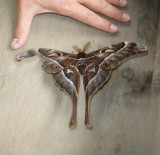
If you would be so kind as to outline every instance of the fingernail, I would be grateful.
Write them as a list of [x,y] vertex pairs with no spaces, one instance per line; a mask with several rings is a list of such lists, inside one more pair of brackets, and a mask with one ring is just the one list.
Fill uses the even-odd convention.
[[111,28],[112,32],[116,32],[118,29],[116,25],[112,24],[111,23]]
[[129,21],[130,20],[130,16],[128,14],[124,13],[123,14],[123,20],[125,21]]
[[120,4],[123,6],[125,6],[127,3],[127,1],[125,0],[120,0]]
[[17,38],[14,38],[11,43],[11,47],[14,48],[18,46],[19,42]]

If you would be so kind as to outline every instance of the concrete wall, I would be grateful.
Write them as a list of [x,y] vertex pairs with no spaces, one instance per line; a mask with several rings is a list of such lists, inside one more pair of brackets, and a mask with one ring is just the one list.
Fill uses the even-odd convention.
[[[114,21],[112,22],[119,26],[119,32],[113,35],[96,29],[70,18],[54,14],[44,14],[36,17],[33,22],[30,35],[26,45],[21,49],[17,51],[12,51],[9,47],[16,23],[16,2],[12,0],[0,0],[0,97],[0,155],[59,155],[63,154],[70,155],[151,155],[159,155],[160,137],[159,131],[160,131],[159,99],[160,85],[160,77],[158,69],[160,60],[158,52],[160,51],[157,40],[158,28],[158,1],[150,0],[128,0],[128,6],[125,11],[130,14],[132,18],[131,22],[127,24]],[[69,52],[73,51],[72,45],[77,45],[81,48],[89,40],[92,44],[88,52],[107,45],[127,40],[140,42],[149,47],[149,53],[147,56],[133,59],[125,63],[115,70],[107,84],[95,94],[91,102],[91,114],[93,126],[92,130],[86,129],[84,125],[84,117],[85,103],[82,82],[79,96],[78,105],[78,127],[74,130],[69,130],[68,125],[71,109],[71,105],[69,97],[56,86],[49,75],[41,70],[42,59],[37,56],[33,58],[24,60],[20,63],[16,62],[15,58],[17,54],[27,49],[39,47],[43,47],[57,49]],[[131,74],[134,75],[132,79],[129,78]]]

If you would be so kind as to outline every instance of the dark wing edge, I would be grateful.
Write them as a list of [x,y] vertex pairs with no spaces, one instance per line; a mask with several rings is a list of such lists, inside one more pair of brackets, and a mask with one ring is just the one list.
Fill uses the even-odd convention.
[[124,62],[133,57],[136,56],[142,55],[147,53],[148,52],[148,48],[141,44],[137,44],[133,42],[125,42],[125,46],[119,50],[117,52],[110,55],[104,59],[103,63],[100,64],[100,67],[104,69],[114,69],[116,68]]
[[69,127],[71,128],[76,127],[77,123],[77,105],[78,95],[80,83],[80,75],[76,68],[74,66],[68,65],[65,64],[66,67],[62,66],[55,60],[51,59],[47,59],[46,62],[45,60],[42,66],[42,69],[51,75],[56,85],[62,90],[70,97],[72,105],[71,118],[70,116]]
[[51,74],[52,77],[56,85],[62,90],[70,97],[72,105],[71,115],[69,123],[69,127],[71,128],[76,127],[77,123],[77,107],[78,93],[75,86],[72,81],[67,78],[66,77],[63,72],[63,71],[60,72],[55,74]]
[[17,55],[16,59],[17,61],[21,61],[23,59],[35,56],[36,55],[40,55],[45,58],[48,59],[52,59],[54,60],[59,58],[68,57],[72,59],[76,58],[75,57],[75,54],[73,54],[57,50],[44,48],[32,48],[34,49],[30,49],[23,52]]
[[72,105],[72,109],[71,116],[70,120],[69,125],[70,128],[75,127],[77,124],[77,101],[79,88],[80,82],[80,76],[78,71],[72,66],[69,67],[69,73],[67,73],[67,71],[64,66],[60,65],[58,61],[60,61],[68,58],[69,56],[71,62],[73,57],[73,60],[75,56],[76,55],[65,52],[49,49],[43,48],[39,48],[41,49],[30,49],[16,56],[17,61],[21,61],[23,59],[35,56],[36,55],[40,55],[46,59],[43,64],[42,67],[42,69],[51,75],[54,81],[58,86],[61,89],[70,97]]
[[[106,47],[100,49],[89,53],[88,56],[89,56],[91,60],[90,64],[94,64],[92,65],[95,68],[95,65],[99,68],[94,70],[96,71],[95,74],[91,73],[87,70],[85,72],[83,78],[85,92],[86,100],[85,120],[85,126],[91,128],[92,126],[90,116],[90,109],[89,105],[92,97],[95,92],[97,92],[100,87],[102,87],[105,82],[107,82],[110,76],[113,69],[114,69],[124,62],[124,61],[129,59],[130,57],[143,54],[148,52],[148,48],[141,44],[137,44],[133,42],[124,42],[116,44]],[[91,66],[91,70],[93,70],[92,68]],[[104,57],[105,54],[105,59]]]
[[[89,128],[93,127],[92,126],[90,115],[90,102],[92,97],[98,90],[100,88],[104,85],[105,82],[107,82],[112,72],[112,70],[106,70],[99,68],[98,72],[97,73],[88,83],[85,89],[86,106],[85,109],[85,126]],[[88,78],[86,77],[84,76],[84,78]]]

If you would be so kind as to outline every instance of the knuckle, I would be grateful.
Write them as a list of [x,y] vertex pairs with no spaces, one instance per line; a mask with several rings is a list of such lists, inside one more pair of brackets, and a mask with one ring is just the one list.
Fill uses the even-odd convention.
[[72,1],[68,0],[70,1],[63,0],[61,3],[61,7],[59,8],[59,12],[62,14],[68,15],[75,7],[76,6],[76,2]]
[[27,32],[21,27],[22,26],[17,25],[16,28],[16,33],[18,33],[23,34]]
[[86,19],[87,23],[91,24],[95,21],[96,17],[95,13],[94,12],[90,12],[86,15]]
[[99,9],[103,9],[106,8],[106,1],[102,0],[98,0],[97,2],[97,6]]
[[122,18],[122,13],[123,15],[122,11],[121,11],[117,9],[115,9],[114,12],[115,17],[120,18]]
[[101,25],[101,29],[107,32],[111,32],[111,25],[112,23],[104,19],[103,20]]
[[113,0],[113,3],[118,6],[121,6],[121,4],[120,0]]

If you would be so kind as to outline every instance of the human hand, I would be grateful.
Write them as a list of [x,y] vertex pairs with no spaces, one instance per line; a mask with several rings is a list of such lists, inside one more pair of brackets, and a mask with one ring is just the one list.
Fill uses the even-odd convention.
[[118,31],[118,30],[117,26],[97,15],[95,12],[98,12],[104,15],[119,21],[122,22],[127,22],[130,20],[130,16],[122,11],[114,7],[113,5],[119,6],[123,7],[127,5],[127,0],[18,0],[18,16],[17,23],[15,31],[14,38],[11,44],[11,48],[14,49],[18,49],[22,47],[25,43],[28,37],[32,20],[33,19],[35,15],[48,12],[56,13],[74,18],[84,23],[92,26],[96,28],[110,33],[114,33]]

